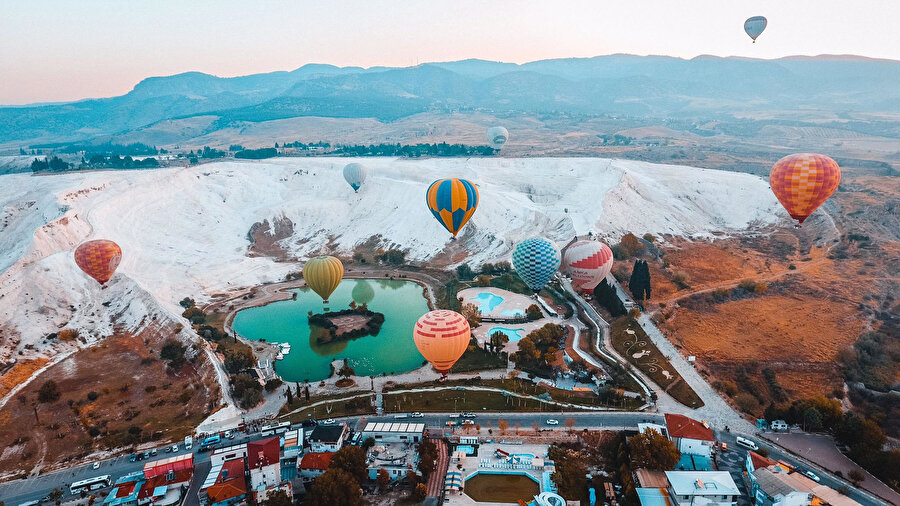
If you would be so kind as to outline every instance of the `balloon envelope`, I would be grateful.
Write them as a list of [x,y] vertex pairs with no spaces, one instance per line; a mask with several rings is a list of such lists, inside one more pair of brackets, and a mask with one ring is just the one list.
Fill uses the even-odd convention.
[[509,139],[509,131],[504,127],[500,126],[496,126],[488,129],[486,133],[487,141],[493,149],[498,149],[504,145]]
[[767,25],[767,19],[762,16],[754,16],[746,20],[744,24],[744,29],[754,42],[757,38],[765,29]]
[[829,157],[819,154],[802,153],[789,155],[776,162],[770,173],[770,183],[773,193],[792,217],[801,223],[829,198],[837,188],[841,179],[841,170],[837,163]]
[[79,245],[74,252],[75,261],[79,268],[97,281],[102,285],[106,283],[113,275],[121,260],[122,254],[121,248],[114,242],[109,240],[92,240]]
[[419,351],[432,365],[439,372],[445,375],[462,355],[466,349],[470,340],[471,332],[469,324],[461,314],[448,310],[438,310],[427,313],[419,318],[415,325],[413,333],[414,341]]
[[586,292],[591,292],[610,273],[613,263],[613,253],[607,245],[597,241],[578,241],[569,246],[566,250],[564,256],[564,264],[571,277],[574,286]]
[[362,184],[365,180],[367,175],[367,168],[363,165],[355,162],[346,165],[343,170],[343,174],[345,179],[355,191],[358,191]]
[[306,284],[322,298],[326,303],[330,296],[340,283],[344,272],[342,264],[337,258],[330,256],[318,256],[307,261],[303,268],[303,276]]
[[530,238],[518,243],[512,255],[512,262],[516,271],[529,287],[536,292],[541,290],[550,280],[557,271],[561,261],[559,249],[548,239],[540,238]]
[[375,298],[375,292],[371,284],[366,280],[357,280],[355,285],[351,293],[352,300],[359,304],[368,304]]
[[479,193],[475,185],[468,180],[453,178],[437,180],[430,185],[426,192],[426,203],[435,218],[455,237],[460,230],[472,216],[477,208],[479,199]]

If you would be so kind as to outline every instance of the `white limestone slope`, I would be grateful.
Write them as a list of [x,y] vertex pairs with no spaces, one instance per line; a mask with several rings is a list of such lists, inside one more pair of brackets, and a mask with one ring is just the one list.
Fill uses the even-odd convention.
[[[774,222],[783,214],[763,179],[744,174],[631,161],[584,158],[511,159],[495,158],[409,160],[386,158],[287,158],[261,161],[226,161],[197,167],[138,171],[101,171],[36,177],[22,174],[0,176],[0,361],[67,324],[99,336],[111,334],[114,323],[133,330],[154,317],[179,318],[178,300],[188,295],[202,301],[213,293],[280,279],[298,266],[247,256],[249,227],[259,221],[285,216],[294,222],[294,236],[281,242],[286,250],[301,258],[322,251],[327,244],[346,254],[373,236],[408,251],[408,258],[424,262],[442,252],[450,237],[425,208],[424,192],[428,184],[441,177],[465,177],[478,184],[482,203],[455,246],[465,246],[471,263],[508,259],[512,246],[523,238],[541,234],[563,245],[575,235],[590,232],[613,240],[626,232],[702,236],[717,232],[741,231],[758,224]],[[70,253],[78,243],[91,238],[109,238],[120,244],[125,255],[114,279],[102,290],[78,270]],[[357,195],[341,177],[344,164],[357,160],[369,167],[369,177]]]

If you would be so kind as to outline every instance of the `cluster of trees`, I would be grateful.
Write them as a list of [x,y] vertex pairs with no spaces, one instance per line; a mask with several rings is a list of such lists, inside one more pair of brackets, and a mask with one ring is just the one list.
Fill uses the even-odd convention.
[[112,168],[121,169],[144,168],[154,168],[159,167],[159,163],[157,159],[152,157],[148,157],[143,159],[133,158],[129,155],[124,156],[104,154],[92,154],[89,158],[87,165],[96,168]]
[[221,158],[225,157],[227,153],[225,151],[212,148],[208,146],[204,146],[201,152],[198,149],[198,155],[203,158],[212,159],[217,158]]
[[230,381],[233,396],[242,407],[246,409],[253,408],[263,401],[263,387],[256,378],[246,373],[239,373],[231,376]]
[[391,248],[392,249],[385,250],[379,249],[376,253],[376,259],[381,262],[390,265],[401,265],[405,263],[405,252],[399,249]]
[[499,353],[509,341],[509,337],[504,333],[500,331],[497,331],[489,336],[489,341],[485,345],[489,348],[492,353]]
[[533,331],[519,341],[518,351],[513,355],[519,369],[528,370],[544,377],[552,377],[554,372],[551,363],[555,360],[555,356],[563,344],[566,335],[564,327],[556,324],[549,323]]
[[598,134],[598,137],[604,145],[630,145],[635,139],[635,138],[618,134]]
[[651,299],[651,281],[648,263],[644,260],[637,260],[634,264],[628,287],[636,301],[644,301]]
[[245,149],[235,153],[234,157],[238,159],[263,159],[277,156],[277,149],[273,148],[260,148],[258,149]]
[[865,387],[880,392],[888,392],[895,383],[895,379],[900,375],[900,338],[900,319],[885,316],[878,330],[863,334],[853,346],[841,352],[840,359],[846,380],[851,383],[863,383]]
[[388,144],[383,143],[376,145],[338,145],[331,153],[353,156],[379,156],[418,157],[426,156],[447,157],[476,156],[491,156],[496,152],[493,148],[486,146],[472,146],[461,144],[450,144],[444,142],[432,144],[422,143],[414,145]]
[[662,471],[673,470],[680,458],[680,452],[673,441],[660,433],[652,429],[631,437],[627,441],[630,458],[634,468],[644,468],[649,470]]
[[167,339],[164,344],[160,352],[160,358],[167,361],[167,365],[174,370],[180,369],[185,364],[185,355],[186,347],[180,342],[174,339]]
[[612,286],[605,279],[593,290],[593,296],[594,300],[608,311],[613,317],[624,316],[627,312],[624,304],[618,296],[616,289]]
[[[285,143],[281,146],[287,148],[287,147],[296,148],[302,150],[308,150],[311,148],[318,148],[327,149],[331,147],[331,144],[327,142],[319,141],[312,143],[305,143],[298,141],[290,143]],[[277,142],[275,147],[278,147]]]
[[642,255],[646,248],[645,244],[632,233],[626,233],[622,238],[618,244],[612,246],[611,249],[616,260],[624,260],[633,257]]
[[61,172],[69,170],[74,165],[64,161],[56,156],[51,157],[53,158],[44,158],[43,160],[36,158],[32,162],[30,167],[32,172]]
[[[125,145],[108,142],[104,144],[91,145],[83,144],[71,144],[63,146],[60,152],[65,153],[78,153],[82,152],[86,153],[129,156],[141,156],[156,155],[166,150],[158,150],[157,147],[137,142]],[[51,145],[46,145],[46,147],[56,147]]]
[[[384,314],[368,310],[364,303],[362,306],[339,311],[319,314],[309,314],[308,319],[309,325],[314,325],[325,330],[325,333],[320,333],[318,337],[318,343],[330,342],[337,339],[346,340],[354,339],[368,335],[377,336],[385,320]],[[338,327],[332,319],[336,317],[351,315],[351,314],[364,316],[368,319],[367,323],[362,327],[350,330],[341,334],[336,334]]]
[[[474,279],[476,275],[484,276],[486,277],[496,275],[500,275],[511,272],[512,269],[510,263],[504,261],[496,264],[490,263],[486,263],[482,264],[480,271],[477,272],[470,267],[466,262],[457,267],[457,277],[461,280],[466,280],[466,281]],[[489,279],[487,279],[488,285],[489,287]]]

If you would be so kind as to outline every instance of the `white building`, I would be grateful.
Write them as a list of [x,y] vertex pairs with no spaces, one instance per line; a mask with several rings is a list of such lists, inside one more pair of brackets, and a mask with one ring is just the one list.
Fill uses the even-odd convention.
[[740,493],[729,472],[723,471],[665,471],[669,484],[668,491],[671,502],[676,506],[701,504],[705,506],[735,506]]
[[372,437],[377,445],[388,443],[417,443],[421,441],[424,433],[425,427],[425,423],[381,423],[369,422],[361,433],[360,440],[364,442],[367,438]]
[[312,452],[320,453],[327,452],[336,452],[341,448],[348,435],[349,430],[346,424],[342,422],[340,424],[328,425],[317,425],[310,434],[309,441]]
[[240,444],[214,450],[210,458],[211,464],[214,467],[220,467],[226,460],[230,460],[238,458],[247,458],[247,444]]
[[778,465],[755,470],[750,477],[754,504],[758,506],[810,506],[813,496],[810,489],[800,482]]
[[257,503],[265,501],[268,494],[281,487],[280,444],[280,438],[276,436],[271,438],[247,443],[247,459],[250,478],[250,488]]
[[705,457],[710,457],[713,444],[714,446],[715,439],[712,431],[707,424],[692,419],[682,415],[672,414],[665,414],[665,420],[669,439],[676,443],[676,445],[682,454],[698,455]]

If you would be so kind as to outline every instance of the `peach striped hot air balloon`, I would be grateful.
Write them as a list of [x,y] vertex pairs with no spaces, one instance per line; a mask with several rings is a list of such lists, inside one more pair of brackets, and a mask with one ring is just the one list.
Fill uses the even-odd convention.
[[599,283],[603,281],[610,272],[613,264],[613,253],[608,246],[598,241],[578,241],[567,247],[564,256],[563,262],[572,279],[573,286],[587,293],[591,293]]
[[470,340],[471,332],[468,321],[459,313],[448,310],[436,310],[428,313],[419,318],[415,325],[413,333],[414,341],[419,351],[432,365],[439,373],[446,376],[450,369],[462,355],[466,349]]
[[841,178],[841,170],[837,163],[829,157],[821,154],[802,153],[789,155],[777,161],[770,172],[770,183],[773,193],[792,217],[802,223],[835,192],[839,185]]
[[88,241],[78,246],[74,253],[75,261],[79,268],[102,285],[104,285],[113,275],[121,260],[122,254],[121,248],[113,241],[100,239]]

